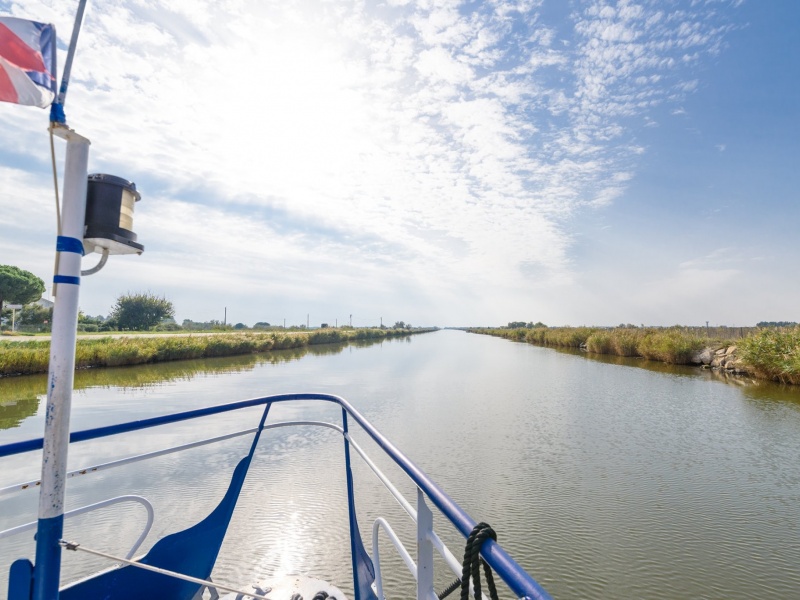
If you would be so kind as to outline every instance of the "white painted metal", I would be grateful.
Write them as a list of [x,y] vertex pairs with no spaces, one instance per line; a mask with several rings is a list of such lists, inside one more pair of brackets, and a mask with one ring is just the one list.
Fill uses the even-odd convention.
[[375,588],[379,600],[384,600],[382,584],[382,577],[380,565],[379,538],[379,530],[383,529],[405,563],[415,580],[418,578],[417,569],[413,559],[386,520],[382,518],[377,518],[373,524],[373,532],[372,536],[373,548],[373,552],[372,556],[375,573]]
[[[388,490],[412,519],[417,523],[417,512],[405,498],[360,447],[348,435],[347,438],[356,451]],[[433,546],[444,559],[449,567],[455,575],[460,577],[461,573],[462,565],[433,530],[431,533],[431,542]]]
[[[42,482],[39,505],[39,519],[47,519],[62,515],[65,489],[71,401],[74,375],[79,292],[79,285],[60,284],[54,307],[49,370],[42,467]],[[56,127],[54,134],[65,139],[67,143],[63,196],[62,227],[60,235],[81,240],[83,236],[86,198],[89,140],[68,129]],[[80,278],[81,255],[73,252],[62,252],[58,264],[58,275]]]
[[251,598],[258,600],[276,600],[253,591],[241,590],[233,587],[202,579],[189,576],[173,571],[156,567],[95,550],[73,542],[66,542],[62,541],[61,545],[68,550],[85,552],[89,554],[110,560],[115,562],[168,576],[185,581],[224,591],[242,595],[242,597]]
[[433,516],[425,501],[425,495],[418,487],[417,492],[417,593],[416,600],[438,600],[434,589],[433,556],[433,546],[431,542],[431,535],[433,531]]
[[[142,532],[132,546],[124,558],[131,559],[149,533],[152,528],[154,520],[154,510],[150,501],[143,497],[134,495],[126,495],[109,499],[66,512],[63,517],[66,519],[112,505],[127,502],[135,502],[144,506],[147,512],[147,520]],[[0,532],[0,539],[31,530],[36,528],[38,522],[30,522]]]
[[[66,473],[67,479],[101,471],[181,451],[257,432],[257,427],[237,432],[165,449],[91,466],[73,470]],[[0,496],[30,489],[34,489],[41,484],[41,480],[33,480],[15,484],[0,489]]]
[[[323,597],[323,592],[329,598],[337,600],[347,600],[345,594],[338,588],[326,581],[303,575],[286,575],[273,577],[263,580],[252,586],[256,592],[266,594],[273,600],[287,600],[298,597],[307,600]],[[221,600],[238,600],[242,597],[231,595],[221,596]],[[247,595],[241,600],[246,600],[251,597]]]

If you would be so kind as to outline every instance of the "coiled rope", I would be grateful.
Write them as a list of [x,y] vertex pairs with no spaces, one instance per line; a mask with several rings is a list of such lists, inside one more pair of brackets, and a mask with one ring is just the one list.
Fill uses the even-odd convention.
[[473,584],[474,596],[476,600],[481,600],[480,565],[483,564],[489,594],[492,600],[498,600],[498,597],[490,566],[480,557],[480,549],[484,541],[488,539],[497,540],[496,532],[487,524],[482,521],[474,527],[467,540],[462,566],[461,587],[461,600],[469,600],[469,582],[471,576]]

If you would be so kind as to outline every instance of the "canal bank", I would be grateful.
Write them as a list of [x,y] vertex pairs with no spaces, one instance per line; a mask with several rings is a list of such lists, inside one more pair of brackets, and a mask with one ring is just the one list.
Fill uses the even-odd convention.
[[484,334],[546,347],[579,349],[592,354],[632,357],[680,365],[696,365],[709,369],[720,370],[735,376],[746,376],[774,381],[783,384],[800,385],[800,327],[772,328],[759,329],[738,340],[711,339],[697,334],[686,327],[651,328],[627,326],[615,328],[575,327],[547,328],[467,328],[470,333]]
[[[258,332],[203,334],[141,334],[126,336],[79,337],[76,346],[76,369],[134,365],[169,361],[251,354],[322,344],[341,343],[361,340],[394,338],[435,331],[431,328],[397,329],[364,328],[360,329],[331,329],[316,330],[309,332]],[[47,372],[50,355],[50,341],[37,341],[24,343],[0,342],[0,377],[26,375]]]

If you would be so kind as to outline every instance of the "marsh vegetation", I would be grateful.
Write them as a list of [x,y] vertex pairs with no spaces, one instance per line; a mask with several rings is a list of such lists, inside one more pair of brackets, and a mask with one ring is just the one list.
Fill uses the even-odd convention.
[[[403,336],[429,331],[432,329],[382,329],[376,328],[354,329],[337,329],[331,328],[302,332],[258,332],[224,333],[209,335],[186,335],[174,334],[161,337],[121,337],[79,338],[76,347],[76,369],[132,365],[169,361],[251,354],[316,345]],[[50,341],[31,341],[23,342],[0,342],[0,377],[48,372]]]
[[703,336],[703,328],[675,327],[666,328],[626,327],[613,328],[585,327],[481,328],[468,330],[474,333],[486,334],[542,346],[580,348],[592,353],[641,358],[673,364],[691,364],[700,351],[706,348],[715,349],[735,345],[737,357],[746,372],[756,377],[785,383],[800,384],[800,326],[753,328],[744,333],[744,328],[737,328],[740,339]]

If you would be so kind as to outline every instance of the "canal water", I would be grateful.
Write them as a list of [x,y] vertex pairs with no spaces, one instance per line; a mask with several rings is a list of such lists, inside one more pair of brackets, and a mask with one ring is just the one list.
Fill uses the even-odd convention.
[[[490,337],[449,330],[370,344],[320,347],[263,355],[78,372],[71,428],[76,430],[269,394],[306,391],[343,395],[478,520],[491,523],[504,547],[556,598],[673,599],[792,599],[800,596],[800,390],[739,379],[726,379],[698,369],[557,351]],[[349,592],[348,537],[341,437],[327,429],[307,427],[265,431],[212,578],[246,585],[262,576],[303,572],[338,582]],[[68,509],[96,502],[122,488],[150,499],[156,510],[155,525],[142,550],[160,536],[189,526],[206,515],[225,492],[234,464],[247,453],[249,439],[240,438],[69,481]],[[260,410],[124,436],[111,443],[76,444],[69,457],[72,469],[256,425]],[[69,520],[64,536],[112,554],[125,554],[144,526],[144,509],[124,504]],[[41,436],[45,378],[0,379],[0,443]],[[373,519],[385,515],[413,554],[414,529],[399,507],[358,460],[354,466],[360,526],[368,547]],[[36,518],[36,491],[0,495],[0,530]],[[381,543],[389,599],[413,598],[413,580],[384,539]],[[32,552],[31,533],[0,540],[0,595],[4,594],[10,560]],[[0,488],[39,477],[37,455],[3,461]],[[66,580],[109,564],[68,553],[64,558]],[[275,407],[269,418],[318,418],[318,407]],[[463,541],[438,518],[434,525],[457,556],[463,553]],[[386,461],[377,460],[411,501],[415,492]],[[377,451],[356,430],[355,436],[376,459]],[[322,406],[323,417],[338,420],[335,408]],[[441,575],[436,588],[444,588],[452,578]]]

